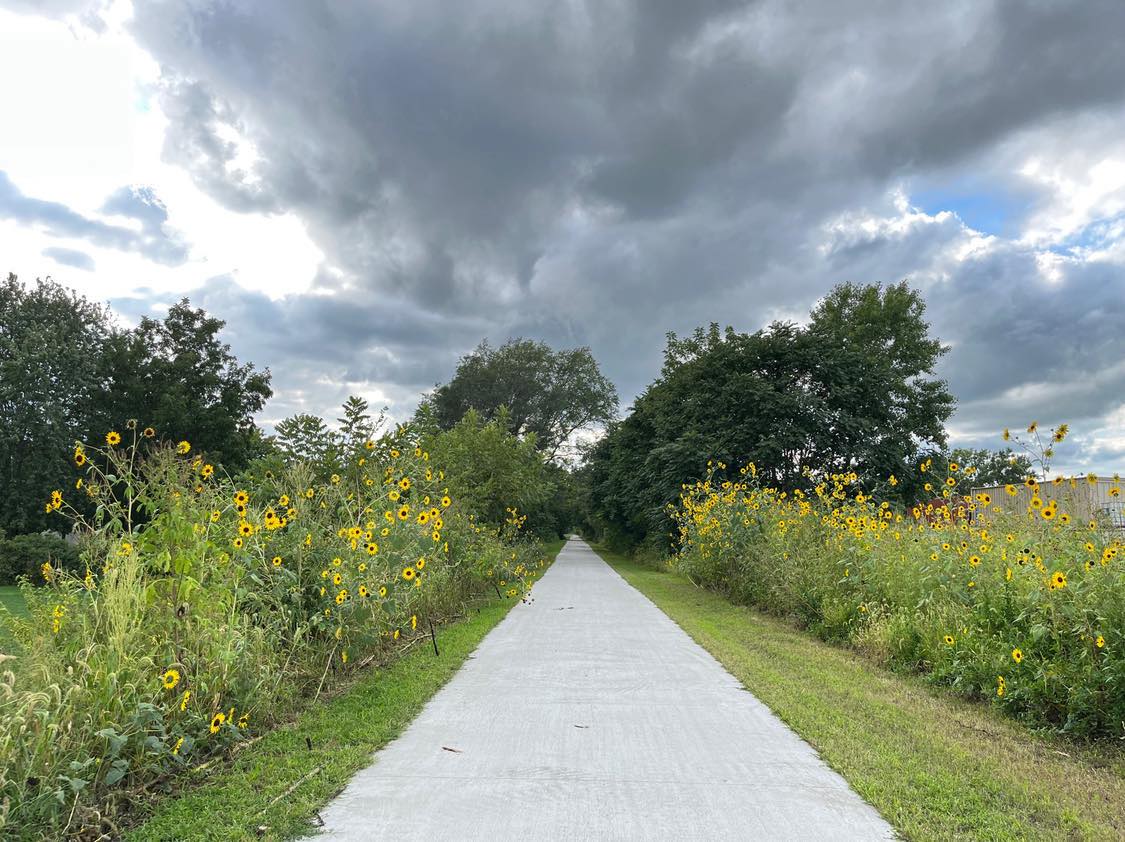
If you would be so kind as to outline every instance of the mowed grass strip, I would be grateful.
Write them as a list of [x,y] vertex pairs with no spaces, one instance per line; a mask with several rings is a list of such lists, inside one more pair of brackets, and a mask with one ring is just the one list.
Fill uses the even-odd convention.
[[[315,834],[314,814],[346,785],[352,776],[371,762],[372,754],[400,734],[426,703],[455,673],[488,632],[499,623],[518,600],[493,600],[468,618],[437,630],[439,656],[434,655],[430,641],[423,641],[387,667],[371,670],[342,694],[306,709],[293,724],[267,733],[258,742],[238,753],[231,763],[210,768],[204,781],[190,786],[183,794],[159,802],[150,818],[124,837],[131,842],[286,839]],[[545,546],[548,559],[553,559],[563,544],[559,541]],[[381,838],[378,828],[372,828],[373,838]]]
[[914,677],[891,674],[848,650],[828,645],[780,620],[731,603],[716,594],[698,588],[679,575],[648,567],[597,548],[598,552],[630,583],[654,602],[805,740],[908,840],[1125,839],[1125,753],[1120,746],[1079,746],[1059,739],[1037,736],[979,704],[952,697]]
[[17,586],[0,586],[0,605],[4,606],[12,614],[19,617],[24,617],[28,616],[27,608],[22,595]]
[[[24,598],[16,586],[0,586],[0,604],[15,618],[25,618],[29,615]],[[7,616],[0,610],[0,653],[11,655],[18,653],[18,646],[15,640],[7,628]],[[15,662],[10,662],[7,668],[10,669],[14,668]]]

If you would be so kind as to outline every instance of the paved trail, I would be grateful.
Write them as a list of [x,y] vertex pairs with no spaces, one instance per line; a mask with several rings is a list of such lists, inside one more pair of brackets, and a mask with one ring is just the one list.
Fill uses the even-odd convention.
[[571,540],[534,590],[533,604],[516,606],[410,726],[321,813],[327,825],[321,840],[597,840],[863,840],[893,838],[891,828],[796,736],[685,633],[579,540]]

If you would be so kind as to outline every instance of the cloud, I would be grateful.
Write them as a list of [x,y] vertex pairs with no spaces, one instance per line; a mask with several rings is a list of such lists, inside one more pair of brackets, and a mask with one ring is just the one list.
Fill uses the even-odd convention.
[[[935,331],[953,347],[941,367],[962,402],[952,428],[958,441],[975,442],[1024,415],[1070,414],[1094,431],[1113,419],[1124,342],[1118,330],[1125,283],[1125,88],[1125,58],[1115,34],[1125,28],[1125,6],[1117,2],[912,4],[843,2],[798,9],[782,0],[681,2],[521,3],[486,0],[324,4],[280,1],[261,8],[208,0],[138,4],[128,31],[161,68],[151,100],[168,121],[162,154],[214,200],[247,218],[297,217],[324,257],[313,279],[272,298],[244,289],[234,266],[182,287],[225,319],[235,349],[273,367],[279,385],[276,414],[297,406],[328,413],[345,388],[369,389],[406,415],[418,389],[449,376],[457,357],[485,338],[527,335],[561,346],[590,345],[627,402],[658,373],[664,334],[716,321],[751,331],[776,318],[800,318],[834,283],[911,281],[925,291]],[[133,195],[102,210],[133,209],[130,231],[153,235],[166,226],[157,202]],[[156,307],[169,296],[165,290],[139,295],[129,307]]]
[[123,188],[108,199],[102,212],[127,216],[140,223],[139,229],[111,224],[82,215],[61,203],[25,196],[4,171],[0,171],[0,218],[14,219],[26,225],[41,226],[51,235],[85,240],[95,245],[125,251],[134,251],[159,264],[174,266],[185,263],[189,250],[176,233],[164,229],[163,207],[149,189]]
[[59,247],[47,247],[42,252],[43,256],[51,259],[60,264],[86,271],[94,271],[96,262],[86,253],[76,250]]

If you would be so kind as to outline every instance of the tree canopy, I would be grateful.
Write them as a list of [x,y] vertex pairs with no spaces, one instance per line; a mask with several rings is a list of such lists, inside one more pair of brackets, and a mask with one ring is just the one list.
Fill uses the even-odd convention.
[[131,417],[172,439],[190,441],[194,447],[206,451],[211,460],[236,470],[262,451],[262,438],[252,419],[272,394],[269,370],[257,371],[252,364],[241,364],[218,336],[225,323],[190,305],[186,298],[170,308],[163,320],[144,317],[135,329],[113,333],[103,351],[98,372],[103,396],[89,437],[94,438]]
[[[806,326],[780,321],[749,335],[713,324],[683,339],[669,333],[662,374],[636,401],[628,418],[612,427],[587,456],[594,516],[628,542],[667,532],[665,506],[676,499],[682,484],[701,477],[709,460],[722,461],[732,470],[754,461],[761,482],[785,489],[799,488],[825,473],[855,471],[870,483],[884,483],[892,474],[913,475],[905,469],[924,452],[943,450],[946,440],[944,424],[955,404],[944,382],[934,376],[934,367],[946,348],[929,336],[922,298],[904,283],[887,287],[846,284],[834,288],[813,310]],[[919,491],[901,482],[894,492],[907,497]]]
[[137,327],[127,330],[115,325],[110,311],[45,278],[28,287],[11,274],[0,287],[0,528],[14,534],[58,527],[57,519],[47,519],[43,504],[52,491],[74,483],[71,455],[76,441],[101,441],[109,429],[122,430],[129,419],[156,429],[163,438],[188,441],[213,462],[237,471],[265,446],[252,418],[270,395],[270,373],[239,362],[218,336],[225,323],[191,306],[186,299],[171,307],[163,319],[143,318]]
[[85,435],[101,391],[97,374],[101,353],[112,332],[107,310],[50,280],[37,280],[33,287],[24,286],[11,273],[0,287],[0,528],[14,534],[43,530],[49,526],[43,503],[53,489],[62,487],[63,478],[72,477],[70,457],[75,442]]
[[610,422],[616,414],[618,400],[615,387],[602,373],[588,348],[554,351],[544,343],[517,337],[494,349],[485,340],[471,353],[462,358],[451,381],[435,387],[419,407],[418,421],[446,430],[452,429],[472,409],[487,421],[499,417],[500,409],[506,408],[507,431],[521,437],[534,436],[535,447],[549,458],[558,456],[576,431]]

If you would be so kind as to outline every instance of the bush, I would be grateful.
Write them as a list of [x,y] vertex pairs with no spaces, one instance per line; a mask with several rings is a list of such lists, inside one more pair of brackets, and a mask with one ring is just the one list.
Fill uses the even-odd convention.
[[85,537],[79,573],[56,563],[39,572],[40,587],[23,584],[31,619],[7,621],[21,649],[18,670],[0,675],[0,836],[12,832],[34,838],[77,838],[114,832],[112,820],[136,791],[218,753],[291,714],[298,704],[371,657],[388,653],[425,633],[429,624],[463,612],[468,600],[491,593],[521,599],[545,564],[534,544],[518,539],[519,516],[493,529],[478,523],[469,507],[446,489],[444,474],[406,430],[370,442],[345,470],[318,483],[311,468],[301,463],[230,478],[222,476],[187,444],[158,445],[153,435],[135,430],[127,443],[111,433],[107,448],[81,448],[74,454],[84,473],[82,489],[97,513],[89,523],[59,494],[48,504],[56,513],[72,516]]
[[[1123,737],[1125,701],[1125,549],[1119,536],[1096,522],[1078,522],[1064,490],[1086,479],[1058,481],[1057,503],[1039,496],[1036,480],[1026,480],[1034,495],[1026,511],[1004,511],[983,492],[968,500],[964,518],[943,505],[900,510],[872,498],[850,473],[810,479],[810,490],[788,493],[759,486],[752,464],[739,477],[724,479],[725,466],[716,462],[705,479],[685,489],[673,515],[679,527],[679,549],[673,563],[692,580],[727,594],[731,598],[792,619],[825,639],[848,642],[895,669],[915,671],[966,696],[985,699],[1030,724],[1084,737]],[[942,484],[955,497],[964,472],[933,478],[932,465],[924,464],[930,485]]]
[[0,539],[0,585],[14,585],[21,576],[34,580],[41,576],[43,564],[73,572],[79,569],[79,552],[77,547],[51,532],[29,534]]

